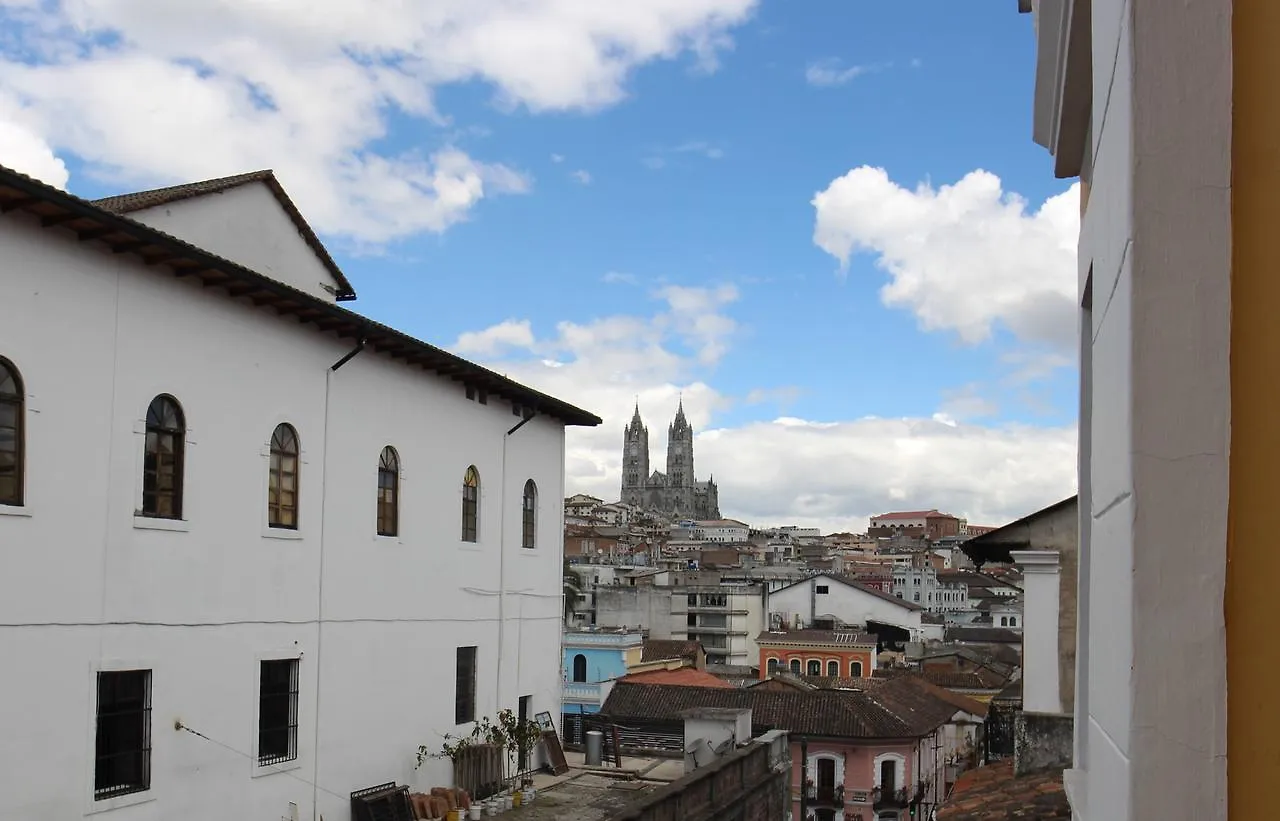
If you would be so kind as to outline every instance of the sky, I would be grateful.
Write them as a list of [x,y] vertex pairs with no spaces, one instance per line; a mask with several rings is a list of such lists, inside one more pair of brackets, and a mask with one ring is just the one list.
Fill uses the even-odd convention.
[[1030,140],[1034,47],[1030,18],[1009,2],[822,0],[274,0],[0,0],[0,163],[89,198],[271,167],[358,290],[353,309],[595,412],[604,425],[567,431],[566,491],[619,498],[622,429],[637,402],[650,431],[651,462],[664,465],[666,430],[680,398],[695,429],[696,472],[718,482],[722,514],[752,523],[861,531],[869,516],[886,511],[937,508],[982,524],[1003,524],[1075,492],[1077,185],[1053,178],[1050,157]]

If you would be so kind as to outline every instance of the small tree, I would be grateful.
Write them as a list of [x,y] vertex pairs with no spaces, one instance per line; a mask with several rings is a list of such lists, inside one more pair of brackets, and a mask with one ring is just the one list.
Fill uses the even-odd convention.
[[534,746],[541,738],[541,729],[535,721],[521,720],[511,709],[502,709],[497,716],[497,724],[500,728],[505,739],[506,766],[507,764],[506,780],[513,789],[517,786],[516,781],[524,765],[523,757],[532,752]]

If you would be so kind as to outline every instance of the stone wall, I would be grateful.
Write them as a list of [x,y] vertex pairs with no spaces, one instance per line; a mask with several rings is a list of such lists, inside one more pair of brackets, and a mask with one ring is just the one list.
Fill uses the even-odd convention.
[[1069,714],[1056,714],[1020,712],[1015,716],[1014,731],[1014,775],[1019,776],[1045,771],[1060,771],[1071,767],[1073,756],[1074,726],[1073,717]]

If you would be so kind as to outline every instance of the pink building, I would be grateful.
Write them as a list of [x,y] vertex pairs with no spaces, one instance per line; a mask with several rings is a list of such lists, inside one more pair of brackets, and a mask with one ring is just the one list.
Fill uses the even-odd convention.
[[775,729],[788,731],[791,741],[793,818],[801,821],[904,821],[909,818],[928,818],[941,803],[964,762],[980,741],[979,730],[986,712],[986,706],[910,675],[870,680],[802,678],[783,675],[743,689],[657,686],[618,682],[601,710],[601,718],[647,733],[674,732],[687,712],[707,708],[751,710],[753,735]]

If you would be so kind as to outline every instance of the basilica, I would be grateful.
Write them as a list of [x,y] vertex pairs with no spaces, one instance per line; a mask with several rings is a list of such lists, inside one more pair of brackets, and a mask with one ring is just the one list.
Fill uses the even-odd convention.
[[643,424],[637,404],[632,420],[624,429],[623,462],[621,501],[677,519],[708,520],[719,519],[718,490],[713,479],[702,482],[697,481],[694,468],[693,431],[686,419],[681,401],[674,420],[669,429],[666,472],[650,471],[648,429]]

